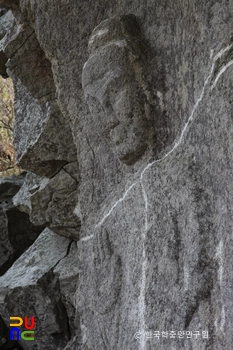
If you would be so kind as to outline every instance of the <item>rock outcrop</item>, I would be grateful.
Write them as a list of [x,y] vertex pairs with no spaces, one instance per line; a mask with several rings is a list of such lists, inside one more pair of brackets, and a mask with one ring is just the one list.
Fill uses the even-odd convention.
[[27,174],[26,180],[20,190],[14,198],[14,204],[24,211],[28,213],[31,221],[35,226],[42,225],[49,227],[58,234],[78,240],[79,239],[80,223],[80,217],[74,214],[78,196],[79,171],[77,162],[70,163],[64,167],[54,176],[51,179],[31,173]]
[[[7,272],[1,279],[1,293],[0,312],[6,324],[12,315],[33,315],[35,318],[36,327],[39,337],[35,336],[33,346],[38,349],[46,347],[50,349],[63,349],[69,338],[69,333],[67,315],[61,299],[61,293],[58,280],[54,274],[53,269],[62,259],[66,257],[70,242],[65,238],[59,237],[48,229],[46,229],[35,242],[17,261]],[[26,341],[22,348],[26,349],[31,349],[31,342]]]
[[17,207],[13,203],[13,197],[20,190],[25,178],[25,174],[21,174],[19,177],[14,176],[7,178],[0,179],[0,230],[1,234],[0,239],[0,275],[3,275],[22,253],[26,251],[29,247],[36,239],[43,230],[45,226],[41,225],[34,226],[29,219],[29,215],[19,211]]
[[[11,25],[14,19],[13,15],[11,10],[8,10],[3,8],[1,9],[0,10],[0,41],[5,36]],[[6,63],[8,59],[1,46],[0,44],[0,75],[7,79],[8,76],[6,70]]]
[[14,133],[17,162],[28,172],[25,181],[13,202],[29,216],[32,223],[47,226],[37,239],[0,278],[0,315],[7,326],[9,318],[13,313],[21,317],[34,315],[36,324],[34,342],[18,340],[23,349],[100,350],[168,350],[231,350],[232,344],[233,298],[232,210],[233,138],[232,115],[233,43],[231,29],[233,25],[233,7],[230,1],[147,1],[95,2],[35,0],[0,0],[0,34],[0,56],[0,71],[3,76],[9,75],[14,81],[16,119]]
[[[26,173],[25,172],[20,175],[0,179],[0,276],[4,275],[11,267],[14,263],[34,242],[39,235],[44,230],[44,225],[34,226],[29,219],[29,215],[20,211],[13,203],[13,198],[22,186],[24,182]],[[9,318],[4,320],[0,316],[0,349],[22,349],[18,342],[9,340],[9,331],[7,326],[9,326]]]

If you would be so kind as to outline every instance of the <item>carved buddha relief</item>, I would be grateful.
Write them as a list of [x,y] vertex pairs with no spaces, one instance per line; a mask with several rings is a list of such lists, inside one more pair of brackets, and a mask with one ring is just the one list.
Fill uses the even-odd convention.
[[[132,166],[137,163],[136,168],[142,159],[152,151],[155,137],[153,121],[153,103],[146,72],[146,65],[148,61],[148,51],[135,16],[131,15],[126,15],[116,18],[108,19],[102,22],[93,30],[88,43],[89,51],[89,57],[83,68],[82,82],[85,98],[93,119],[98,119],[113,152],[120,161],[127,166]],[[95,341],[100,342],[106,338],[106,345],[101,344],[101,348],[109,348],[118,342],[119,337],[116,326],[119,321],[121,308],[128,307],[127,300],[122,300],[123,290],[128,288],[128,293],[133,296],[130,300],[130,312],[137,313],[139,291],[137,271],[142,269],[137,259],[128,262],[128,258],[119,248],[119,241],[123,234],[126,244],[131,241],[129,224],[129,220],[113,227],[107,225],[99,228],[93,226],[90,233],[94,241],[85,240],[81,243],[85,245],[85,255],[82,263],[92,276],[90,285],[85,278],[85,272],[80,278],[80,294],[84,299],[87,306],[86,313],[83,313],[84,323],[89,328],[89,323],[94,322],[99,333]],[[128,266],[125,272],[134,271],[129,284],[124,273],[124,266]],[[137,318],[131,322],[130,327],[134,327],[138,322]],[[94,296],[94,301],[90,303],[88,296],[91,289],[90,295]],[[100,324],[106,324],[106,329],[99,329]],[[142,222],[136,227],[139,234]],[[142,205],[137,203],[139,209]],[[111,333],[111,341],[108,339]]]

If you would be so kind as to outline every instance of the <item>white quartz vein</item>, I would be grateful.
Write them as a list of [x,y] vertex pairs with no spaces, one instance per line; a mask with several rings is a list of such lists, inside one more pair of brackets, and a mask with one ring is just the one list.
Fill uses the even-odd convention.
[[216,61],[220,58],[227,52],[232,48],[233,44],[231,44],[227,46],[223,49],[218,52],[215,56],[214,60]]
[[94,234],[91,234],[91,235],[83,237],[83,238],[79,240],[81,241],[87,241],[91,240],[94,236]]
[[221,76],[227,69],[228,68],[233,64],[233,60],[230,60],[226,65],[222,67],[217,76],[215,80],[214,81],[214,82],[211,87],[211,90],[215,87],[218,81]]
[[[216,250],[215,259],[217,259],[218,265],[219,263],[218,274],[219,287],[220,289],[221,299],[219,300],[223,300],[223,276],[224,256],[224,252],[223,239],[221,236],[221,241],[220,239],[219,245],[218,245]],[[220,330],[220,331],[224,333],[225,319],[225,309],[224,304],[222,304],[221,313],[217,318],[215,321],[215,327],[217,332],[218,330],[219,328]],[[222,232],[221,231],[221,235],[222,236]]]
[[145,207],[144,212],[144,230],[142,233],[142,272],[141,285],[139,299],[139,308],[140,330],[140,348],[143,349],[145,348],[146,341],[146,337],[145,330],[146,332],[145,315],[145,310],[146,308],[145,303],[146,281],[147,264],[146,251],[146,246],[145,248],[146,240],[146,236],[148,228],[148,200],[146,191],[143,182],[143,174],[145,173],[141,173],[140,180]]
[[135,183],[134,183],[127,189],[122,197],[115,203],[114,204],[111,208],[104,216],[101,220],[96,226],[97,227],[101,226],[104,222],[111,214],[115,208],[116,208],[118,204],[122,202],[126,198],[128,194],[131,190],[137,183],[136,181]]

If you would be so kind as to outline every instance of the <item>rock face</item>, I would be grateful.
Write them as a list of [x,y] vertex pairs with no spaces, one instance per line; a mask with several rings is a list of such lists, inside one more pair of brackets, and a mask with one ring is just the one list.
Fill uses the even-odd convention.
[[[19,176],[14,176],[6,178],[2,178],[0,181],[0,252],[0,276],[4,275],[5,273],[22,254],[26,251],[29,246],[33,244],[36,239],[43,230],[44,226],[35,226],[30,222],[28,214],[20,212],[17,207],[13,203],[13,196],[17,193],[24,182],[25,178],[25,173],[23,173]],[[9,320],[3,321],[2,317],[0,317],[0,348],[3,349],[23,349],[22,348],[17,341],[9,341],[9,331],[6,325],[9,325]]]
[[[4,57],[1,70],[13,78],[15,89],[15,144],[18,162],[28,173],[24,184],[14,199],[15,205],[30,215],[30,222],[48,227],[37,240],[0,279],[0,314],[6,325],[12,312],[22,315],[34,312],[38,326],[34,343],[20,340],[23,349],[29,349],[128,350],[172,349],[203,350],[231,350],[232,344],[233,297],[232,210],[233,138],[232,115],[233,46],[231,29],[233,25],[233,4],[228,1],[171,1],[97,1],[93,2],[34,0],[0,0],[2,24],[0,28],[4,28],[6,12],[11,10],[14,15],[0,44]],[[19,269],[23,277],[21,281],[16,275]],[[46,258],[42,262],[38,255],[43,253]]]
[[[0,40],[5,36],[11,25],[14,19],[13,15],[11,10],[8,10],[3,8],[1,9],[0,10]],[[0,75],[4,77],[5,78],[9,77],[8,76],[6,72],[6,63],[8,59],[6,55],[3,50],[2,46],[0,44]]]
[[28,214],[20,212],[13,203],[12,198],[19,190],[23,183],[25,178],[25,173],[17,177],[14,176],[7,178],[0,179],[0,230],[1,234],[0,239],[0,275],[3,275],[14,262],[36,239],[43,230],[45,226],[41,225],[35,226],[30,222]]
[[[0,298],[0,312],[6,324],[9,322],[9,317],[13,315],[33,315],[35,318],[36,328],[41,337],[35,337],[33,347],[38,349],[42,348],[59,349],[63,349],[68,340],[69,336],[67,317],[66,311],[62,303],[58,279],[54,275],[53,268],[66,256],[69,245],[69,240],[58,236],[47,228],[35,242],[17,261],[7,272],[1,279]],[[26,341],[23,345],[23,349],[31,349],[31,343]]]
[[14,204],[19,207],[19,209],[28,213],[31,221],[35,226],[42,225],[49,227],[58,234],[78,240],[80,228],[80,217],[78,217],[72,212],[74,212],[78,196],[78,166],[77,162],[69,163],[69,164],[59,171],[60,172],[50,179],[36,175],[32,173],[27,174],[26,180],[20,190],[14,198]]

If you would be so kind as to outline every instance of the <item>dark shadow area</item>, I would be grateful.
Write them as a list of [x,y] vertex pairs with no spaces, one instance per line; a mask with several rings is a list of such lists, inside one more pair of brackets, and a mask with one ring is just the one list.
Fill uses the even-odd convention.
[[3,320],[0,315],[0,350],[24,350],[17,341],[9,340],[9,330],[7,326],[5,324]]

